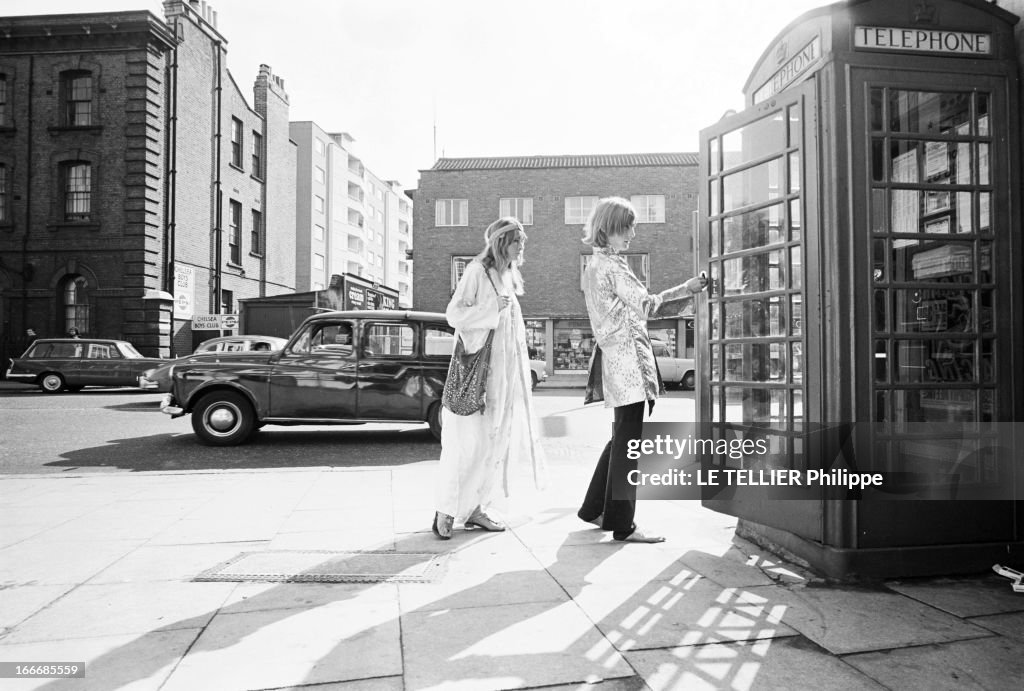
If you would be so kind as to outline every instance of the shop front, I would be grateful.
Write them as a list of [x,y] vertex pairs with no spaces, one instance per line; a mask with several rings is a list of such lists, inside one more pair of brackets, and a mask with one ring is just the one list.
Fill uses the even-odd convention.
[[[871,0],[830,5],[800,16],[768,46],[744,88],[748,107],[701,132],[701,213],[697,243],[698,264],[707,269],[713,284],[696,317],[700,418],[731,434],[769,436],[770,454],[738,461],[704,458],[707,464],[797,469],[840,467],[882,472],[892,484],[876,496],[835,493],[773,502],[753,491],[704,499],[709,507],[741,518],[740,533],[800,557],[833,577],[901,576],[972,571],[1023,558],[1024,528],[1020,488],[1024,464],[1005,452],[1020,440],[1014,423],[1024,420],[1022,332],[1020,125],[1014,15],[986,2]],[[842,430],[839,444],[821,429]]]

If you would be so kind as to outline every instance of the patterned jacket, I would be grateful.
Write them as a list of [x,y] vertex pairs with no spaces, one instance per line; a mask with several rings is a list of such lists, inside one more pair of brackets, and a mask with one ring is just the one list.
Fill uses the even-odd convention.
[[646,323],[648,318],[657,311],[663,301],[680,299],[692,295],[682,284],[652,296],[630,269],[625,256],[620,255],[610,248],[595,248],[593,255],[584,272],[583,285],[588,312],[595,339],[601,350],[601,374],[603,382],[603,395],[606,407],[617,407],[658,398],[660,380]]

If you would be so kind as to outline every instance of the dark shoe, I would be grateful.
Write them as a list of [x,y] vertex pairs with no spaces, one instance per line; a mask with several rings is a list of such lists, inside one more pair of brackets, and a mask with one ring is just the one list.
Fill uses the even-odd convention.
[[478,508],[465,522],[465,527],[478,527],[490,532],[502,532],[506,530],[505,526],[494,520]]
[[451,516],[440,512],[436,512],[432,526],[433,533],[439,538],[443,540],[448,540],[452,538],[454,518]]

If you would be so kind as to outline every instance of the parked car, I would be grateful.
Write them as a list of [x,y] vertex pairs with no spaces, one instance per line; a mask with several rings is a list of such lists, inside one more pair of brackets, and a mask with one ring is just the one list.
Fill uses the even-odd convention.
[[652,339],[652,346],[662,378],[666,385],[677,384],[685,390],[693,390],[695,386],[695,362],[693,358],[679,358],[671,354],[667,344],[656,339]]
[[193,431],[206,445],[227,446],[243,443],[254,430],[268,424],[291,425],[346,425],[373,422],[425,422],[438,440],[441,429],[440,403],[451,354],[442,345],[453,338],[453,330],[440,313],[383,310],[327,312],[308,317],[279,352],[224,353],[218,360],[205,360],[173,366],[171,391],[163,398],[162,411],[176,418],[190,413]]
[[139,375],[144,371],[165,363],[165,359],[144,357],[127,340],[62,338],[58,339],[39,339],[33,342],[21,357],[12,359],[6,375],[9,380],[37,384],[44,392],[79,391],[85,386],[104,386],[109,387],[136,386]]
[[532,389],[535,389],[539,384],[547,379],[546,362],[540,359],[531,359],[529,362],[531,371]]
[[144,372],[139,376],[137,384],[140,388],[155,392],[168,392],[171,388],[171,373],[174,367],[205,360],[217,361],[223,355],[229,353],[241,353],[264,352],[280,350],[287,343],[287,339],[270,336],[240,335],[213,338],[202,342],[191,355],[176,359]]

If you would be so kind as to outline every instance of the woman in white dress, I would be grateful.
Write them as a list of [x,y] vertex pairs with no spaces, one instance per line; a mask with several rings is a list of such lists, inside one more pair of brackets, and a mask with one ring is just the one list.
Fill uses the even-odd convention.
[[509,496],[514,464],[529,461],[535,486],[543,486],[544,463],[533,413],[529,361],[524,322],[517,297],[524,292],[520,269],[526,237],[519,220],[503,216],[485,230],[485,248],[465,269],[446,311],[447,320],[455,329],[456,338],[461,338],[467,353],[477,352],[484,344],[491,329],[495,330],[486,387],[486,402],[483,412],[465,416],[456,415],[446,408],[442,410],[442,449],[435,493],[435,514],[432,530],[440,539],[450,539],[455,521],[490,531],[505,531],[503,523],[488,512],[497,503]]

